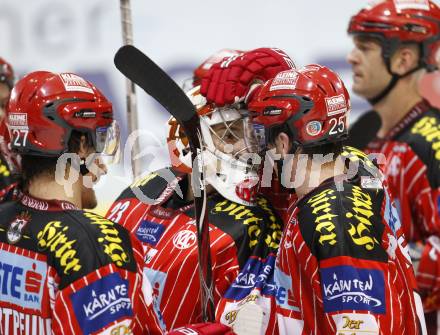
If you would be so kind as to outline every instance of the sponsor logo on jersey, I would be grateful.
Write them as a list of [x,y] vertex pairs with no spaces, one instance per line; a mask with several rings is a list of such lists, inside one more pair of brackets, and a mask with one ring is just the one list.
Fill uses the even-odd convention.
[[295,89],[296,87],[297,82],[298,78],[298,73],[294,71],[288,70],[287,71],[283,71],[277,74],[275,78],[273,80],[269,89],[269,91],[271,91],[283,89]]
[[162,329],[166,329],[165,323],[160,309],[161,301],[163,297],[163,293],[167,278],[167,274],[166,273],[148,268],[144,268],[143,272],[145,277],[147,278],[151,286],[152,297],[153,301],[153,308],[161,325]]
[[89,83],[87,81],[80,77],[72,73],[60,73],[59,76],[67,92],[68,91],[79,91],[93,94],[93,90]]
[[274,281],[273,276],[275,260],[275,256],[271,255],[265,260],[250,258],[248,260],[230,287],[225,294],[225,297],[229,299],[240,300],[249,295],[254,288],[259,288],[266,294],[276,296],[277,288]]
[[355,244],[359,246],[363,246],[366,250],[370,251],[380,244],[378,240],[373,235],[372,231],[374,227],[370,220],[375,214],[372,209],[372,201],[370,195],[362,191],[362,189],[356,185],[352,189],[352,196],[347,198],[351,200],[352,204],[351,211],[345,214],[346,218],[350,219],[349,228],[347,231],[353,242]]
[[136,235],[138,239],[142,242],[148,243],[154,246],[156,245],[163,233],[165,229],[164,225],[145,220],[143,220],[136,231]]
[[193,246],[197,240],[196,235],[193,231],[187,230],[182,230],[175,234],[173,238],[173,243],[175,247],[182,250],[187,249]]
[[420,119],[411,129],[411,133],[420,135],[429,143],[431,144],[431,147],[435,153],[435,159],[440,161],[440,126],[435,118],[426,116]]
[[325,98],[326,107],[328,116],[331,116],[343,113],[347,113],[348,110],[347,105],[345,98],[343,94],[339,94],[341,95]]
[[78,322],[81,328],[83,333],[92,333],[123,317],[131,317],[133,314],[131,302],[129,296],[128,281],[121,278],[120,273],[112,273],[71,294],[72,305]]
[[43,284],[45,281],[47,269],[46,263],[3,250],[0,251],[0,275],[1,301],[26,308],[41,310],[41,306],[43,294]]
[[375,335],[379,334],[379,328],[376,320],[374,316],[370,314],[350,313],[346,313],[342,314],[331,315],[334,321],[337,328],[337,334],[356,334],[371,335]]
[[327,313],[346,310],[369,311],[373,313],[381,314],[385,314],[385,288],[384,275],[383,271],[374,269],[366,269],[343,265],[327,268],[320,268],[321,275],[324,309]]
[[0,310],[0,334],[27,334],[50,335],[52,334],[51,319],[49,318],[44,318],[40,316],[35,313],[25,313],[19,312],[13,309],[1,307]]
[[84,216],[90,219],[90,223],[93,225],[97,225],[101,233],[101,237],[96,240],[103,246],[103,251],[109,256],[116,265],[120,267],[129,262],[130,258],[124,248],[123,242],[119,236],[119,232],[115,227],[115,223],[105,218],[90,212],[85,212]]
[[17,216],[9,225],[9,227],[7,231],[7,239],[10,244],[14,244],[20,241],[23,235],[23,231],[29,221],[30,221],[31,217],[29,213],[27,212],[23,212]]
[[257,200],[258,207],[264,210],[269,216],[270,223],[269,225],[270,229],[266,234],[264,240],[262,237],[263,231],[260,229],[262,218],[256,216],[251,207],[242,205],[226,200],[217,203],[212,210],[213,214],[223,213],[234,218],[234,219],[247,226],[249,241],[249,247],[252,248],[259,243],[263,239],[267,246],[271,248],[277,249],[281,240],[282,230],[282,222],[278,220],[274,213],[269,207],[268,200],[260,196]]
[[56,259],[58,259],[60,265],[65,275],[69,274],[73,271],[78,272],[81,268],[79,258],[76,257],[77,252],[76,248],[76,240],[70,240],[67,235],[66,235],[69,227],[64,225],[59,221],[50,221],[37,235],[38,242],[37,244],[40,251],[49,250]]
[[315,230],[320,234],[318,241],[321,245],[328,245],[332,246],[337,243],[336,234],[336,227],[333,221],[338,215],[334,214],[331,206],[332,200],[336,199],[335,191],[331,189],[326,189],[310,198],[307,202],[310,206],[315,217],[315,221],[316,225]]
[[8,116],[8,120],[9,126],[13,129],[28,129],[28,123],[27,114],[25,113],[10,113]]

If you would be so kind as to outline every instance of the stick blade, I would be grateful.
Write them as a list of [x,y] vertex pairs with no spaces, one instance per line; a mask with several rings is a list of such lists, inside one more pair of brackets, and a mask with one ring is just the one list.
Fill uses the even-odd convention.
[[163,107],[181,123],[185,123],[192,119],[196,114],[195,108],[189,99],[179,86],[175,83],[173,79],[148,57],[138,49],[131,45],[124,45],[116,53],[114,59],[114,63],[117,69],[125,76],[144,90],[148,94],[158,101]]
[[360,116],[353,125],[349,128],[349,136],[345,144],[346,145],[354,147],[363,151],[371,141],[375,138],[377,133],[381,126],[381,120],[378,114],[374,111],[369,111]]

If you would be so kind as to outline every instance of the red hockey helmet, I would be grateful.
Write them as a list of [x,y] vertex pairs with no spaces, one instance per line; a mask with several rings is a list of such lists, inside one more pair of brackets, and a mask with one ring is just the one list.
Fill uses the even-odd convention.
[[16,83],[12,91],[6,112],[8,128],[11,134],[12,148],[21,154],[48,156],[58,156],[68,151],[68,143],[73,130],[86,134],[97,152],[109,155],[114,155],[119,147],[119,129],[113,118],[112,105],[96,87],[84,79],[72,73],[62,73],[58,74],[44,71],[38,71],[29,74]]
[[14,72],[12,66],[2,58],[0,56],[0,83],[5,83],[11,90],[14,84]]
[[348,34],[355,34],[364,35],[376,38],[380,41],[382,48],[382,54],[386,64],[389,68],[389,59],[395,51],[401,44],[410,43],[415,43],[420,45],[421,56],[419,66],[425,68],[429,71],[434,71],[438,67],[440,44],[440,9],[434,2],[427,0],[384,0],[378,2],[363,9],[351,18],[348,29]]
[[262,141],[262,146],[274,140],[272,131],[275,127],[286,126],[292,137],[294,144],[303,147],[311,147],[344,140],[348,134],[347,116],[350,110],[350,100],[348,92],[344,84],[337,74],[326,67],[314,63],[299,70],[290,70],[281,72],[274,78],[266,82],[248,105],[249,111],[253,113],[253,123],[258,136]]

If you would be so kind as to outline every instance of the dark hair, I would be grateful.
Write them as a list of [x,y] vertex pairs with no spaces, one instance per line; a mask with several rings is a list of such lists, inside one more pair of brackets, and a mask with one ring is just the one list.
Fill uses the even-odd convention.
[[[301,153],[309,155],[309,158],[313,158],[313,154],[320,154],[325,155],[333,153],[335,158],[341,154],[343,150],[343,145],[345,141],[340,141],[336,142],[331,142],[319,145],[306,147],[301,147]],[[288,135],[290,142],[294,144],[293,134],[285,122],[284,124],[271,127],[266,131],[266,135],[268,139],[268,143],[274,144],[276,137],[282,132]],[[293,145],[289,153],[293,154],[296,152],[297,146]]]
[[[57,162],[59,157],[52,157],[33,155],[21,155],[21,185],[24,191],[26,191],[29,185],[30,181],[37,177],[43,176],[54,177],[55,175]],[[69,140],[68,147],[68,152],[74,153],[78,153],[80,148],[81,136],[85,135],[88,139],[88,145],[93,146],[90,140],[87,135],[81,132],[73,130]]]

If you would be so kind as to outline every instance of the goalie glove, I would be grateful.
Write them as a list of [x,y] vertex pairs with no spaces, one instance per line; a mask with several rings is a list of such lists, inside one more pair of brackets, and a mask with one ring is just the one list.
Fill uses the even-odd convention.
[[167,333],[167,335],[235,335],[231,328],[225,325],[218,323],[199,323],[197,324],[193,324],[178,328],[174,329]]
[[226,58],[219,62],[213,65],[201,81],[201,94],[206,97],[208,102],[214,103],[218,106],[222,106],[226,104],[231,104],[243,101],[251,85],[257,81],[264,82],[272,78],[277,74],[282,71],[296,68],[293,60],[281,50],[276,48],[259,48]]

